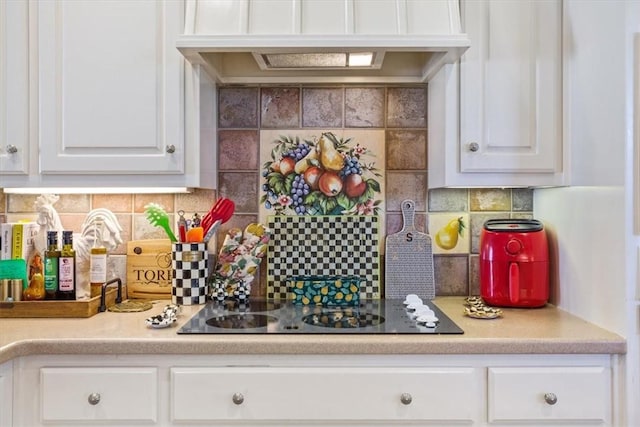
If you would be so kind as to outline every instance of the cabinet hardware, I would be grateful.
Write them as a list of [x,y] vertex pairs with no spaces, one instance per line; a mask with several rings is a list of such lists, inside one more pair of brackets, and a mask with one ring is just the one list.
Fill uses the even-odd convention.
[[479,149],[479,144],[477,142],[473,142],[469,144],[469,151],[473,152],[477,152]]
[[100,401],[101,397],[99,393],[91,393],[88,397],[88,402],[92,405],[97,405]]
[[12,144],[8,144],[6,148],[7,153],[9,154],[13,154],[17,153],[18,149],[15,145]]
[[234,393],[232,397],[233,404],[240,405],[244,402],[244,397],[242,393]]
[[411,404],[412,400],[412,397],[410,393],[402,393],[400,397],[400,400],[402,404],[407,405]]
[[176,150],[175,146],[173,144],[166,146],[166,152],[170,154],[173,154]]
[[553,393],[545,393],[544,395],[544,399],[547,404],[551,405],[555,405],[557,402],[557,396]]

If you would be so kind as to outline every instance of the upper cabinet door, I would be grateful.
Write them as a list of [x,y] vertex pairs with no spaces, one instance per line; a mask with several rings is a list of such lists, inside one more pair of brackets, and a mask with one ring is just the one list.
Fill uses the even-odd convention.
[[177,0],[158,1],[154,0],[118,1],[84,0],[53,0],[36,2],[38,35],[37,44],[39,98],[39,144],[41,153],[40,166],[42,174],[97,173],[146,173],[179,174],[184,172],[184,130],[182,90],[184,72],[182,58],[175,46],[176,37],[180,32],[184,14],[182,2]]
[[29,98],[30,94],[29,85],[29,18],[28,1],[0,1],[0,175],[26,175],[29,171]]
[[462,57],[460,68],[460,173],[538,173],[553,174],[562,170],[562,96],[561,75],[562,69],[561,2],[554,0],[520,0],[516,1],[494,0],[474,0],[462,2],[463,25],[473,45]]

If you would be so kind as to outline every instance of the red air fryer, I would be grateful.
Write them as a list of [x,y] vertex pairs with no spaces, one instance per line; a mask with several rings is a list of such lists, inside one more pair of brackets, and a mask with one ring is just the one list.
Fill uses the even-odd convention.
[[492,219],[485,222],[480,238],[480,288],[481,296],[486,304],[494,306],[511,307],[537,307],[544,306],[548,300],[549,294],[549,266],[547,237],[541,221],[530,219]]

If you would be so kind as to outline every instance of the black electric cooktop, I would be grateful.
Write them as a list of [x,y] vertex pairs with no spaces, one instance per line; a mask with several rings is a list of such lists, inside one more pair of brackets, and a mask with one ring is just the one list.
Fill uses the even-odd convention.
[[435,305],[430,301],[424,301],[425,305],[432,309],[438,321],[428,326],[417,322],[402,300],[361,300],[358,305],[345,307],[334,306],[330,307],[297,305],[287,302],[253,299],[243,303],[237,301],[209,302],[184,325],[178,330],[177,334],[463,334],[462,330]]

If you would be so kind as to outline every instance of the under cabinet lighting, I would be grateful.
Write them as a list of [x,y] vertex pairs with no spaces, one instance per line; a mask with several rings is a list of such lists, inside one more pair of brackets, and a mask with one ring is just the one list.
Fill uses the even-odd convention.
[[192,192],[192,188],[182,187],[26,187],[24,188],[17,187],[13,188],[3,188],[2,191],[8,194],[147,194],[170,193],[188,193]]

